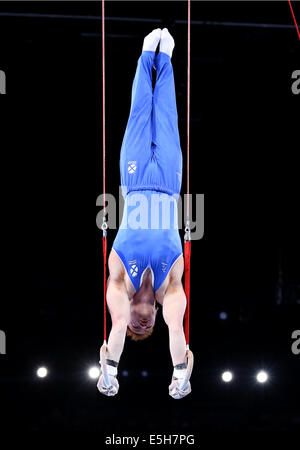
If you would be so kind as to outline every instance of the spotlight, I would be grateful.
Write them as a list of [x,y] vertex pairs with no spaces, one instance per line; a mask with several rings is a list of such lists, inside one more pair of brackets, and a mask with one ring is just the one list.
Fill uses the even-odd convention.
[[141,374],[143,378],[147,378],[149,374],[148,375],[148,371],[145,370],[141,372]]
[[43,378],[47,377],[48,373],[48,372],[47,368],[43,367],[40,367],[37,371],[37,375],[39,378]]
[[129,372],[127,370],[123,370],[122,372],[122,376],[124,377],[128,377],[129,376]]
[[97,367],[91,367],[89,370],[88,374],[90,378],[94,380],[99,378],[100,374],[100,369]]
[[260,371],[257,375],[257,382],[261,383],[262,384],[267,382],[269,378],[268,374],[264,371]]
[[228,319],[228,313],[224,312],[221,312],[219,316],[220,320],[225,321]]
[[229,371],[227,371],[222,374],[222,378],[223,382],[228,383],[230,383],[233,379],[233,374]]

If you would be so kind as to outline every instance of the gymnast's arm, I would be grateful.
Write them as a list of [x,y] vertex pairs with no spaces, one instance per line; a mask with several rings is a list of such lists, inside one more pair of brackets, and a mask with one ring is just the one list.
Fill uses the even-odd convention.
[[182,283],[182,278],[184,270],[184,261],[182,256],[171,270],[169,282],[163,301],[163,317],[169,329],[169,337],[170,351],[174,367],[185,362],[186,351],[186,343],[183,326],[183,321],[187,303],[185,294]]
[[124,346],[126,335],[128,325],[130,321],[130,306],[127,289],[126,290],[124,268],[117,255],[112,251],[108,260],[110,274],[107,291],[107,302],[112,321],[112,327],[109,338],[108,345],[108,349],[109,359],[110,359],[119,363]]

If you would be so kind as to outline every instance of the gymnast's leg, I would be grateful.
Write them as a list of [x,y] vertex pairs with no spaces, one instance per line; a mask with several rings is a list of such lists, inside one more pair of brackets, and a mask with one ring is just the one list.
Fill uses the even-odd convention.
[[182,156],[178,126],[178,118],[176,100],[175,85],[173,69],[171,61],[172,52],[174,47],[174,41],[167,29],[163,29],[161,34],[160,51],[155,60],[155,64],[157,72],[157,78],[154,92],[153,105],[153,141],[156,145],[154,152],[158,165],[163,175],[165,186],[169,190],[176,194],[180,194],[182,179]]
[[152,72],[155,55],[155,51],[160,39],[161,33],[161,29],[156,29],[145,37],[142,52],[138,62],[132,88],[132,93],[130,113],[122,144],[120,160],[121,182],[124,198],[130,187],[143,185],[143,180],[148,166],[151,159],[152,125],[153,92],[152,83]]

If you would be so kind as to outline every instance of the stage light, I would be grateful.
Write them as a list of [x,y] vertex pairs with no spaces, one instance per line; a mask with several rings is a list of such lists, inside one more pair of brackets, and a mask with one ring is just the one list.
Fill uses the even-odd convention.
[[233,380],[233,376],[232,372],[228,371],[227,371],[222,374],[222,378],[223,382],[228,383],[229,383]]
[[220,320],[225,321],[228,319],[228,313],[224,312],[221,312],[219,316]]
[[89,370],[88,374],[90,378],[94,380],[99,378],[100,376],[100,369],[97,367],[91,367]]
[[269,378],[268,374],[264,371],[260,371],[257,375],[256,379],[258,380],[256,381],[262,384],[267,382]]
[[147,378],[149,374],[147,374],[149,373],[145,370],[141,372],[141,374],[143,378]]
[[129,372],[127,370],[123,370],[122,372],[122,376],[124,377],[128,377],[129,376]]
[[48,373],[48,372],[47,368],[43,367],[40,367],[37,371],[37,375],[39,378],[43,378],[47,377]]

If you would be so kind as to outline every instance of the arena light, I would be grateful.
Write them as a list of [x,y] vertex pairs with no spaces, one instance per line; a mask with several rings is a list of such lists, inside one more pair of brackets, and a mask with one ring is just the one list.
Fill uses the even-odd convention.
[[48,371],[46,367],[40,367],[37,371],[37,376],[40,378],[46,378],[48,374]]
[[256,378],[258,383],[263,384],[267,382],[269,378],[269,376],[265,371],[261,371],[257,374]]
[[98,379],[100,376],[100,369],[98,367],[94,366],[95,367],[91,367],[88,372],[89,377],[94,380]]
[[222,375],[222,378],[223,382],[228,383],[232,382],[233,378],[233,373],[229,371],[225,371]]
[[225,321],[228,319],[228,313],[224,311],[222,311],[219,315],[220,320]]

